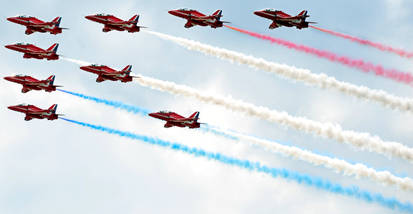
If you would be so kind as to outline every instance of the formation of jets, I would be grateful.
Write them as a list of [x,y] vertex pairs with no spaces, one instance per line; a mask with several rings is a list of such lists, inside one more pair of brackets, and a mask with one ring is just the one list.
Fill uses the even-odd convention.
[[[283,26],[288,27],[295,27],[298,29],[308,28],[313,22],[307,22],[306,20],[309,16],[306,10],[302,11],[296,16],[292,16],[279,10],[271,9],[257,10],[253,14],[273,21],[268,29],[275,29]],[[206,15],[196,10],[185,8],[167,11],[170,14],[182,18],[186,20],[184,27],[189,28],[196,26],[208,26],[212,28],[219,28],[224,26],[227,21],[221,21],[222,16],[222,10],[218,10],[210,15]],[[128,20],[123,20],[113,15],[100,13],[99,14],[84,16],[88,20],[99,23],[104,25],[102,31],[106,33],[112,31],[126,31],[130,33],[135,33],[145,26],[138,26],[139,15],[134,15]],[[62,17],[57,17],[50,22],[46,22],[31,16],[18,16],[6,18],[8,21],[22,25],[26,27],[25,34],[30,35],[36,32],[43,33],[48,33],[56,35],[61,33],[64,28],[60,27]],[[132,65],[128,65],[123,69],[118,71],[105,65],[92,64],[87,66],[81,66],[80,69],[97,75],[96,83],[100,83],[107,80],[114,81],[119,81],[124,83],[131,82],[137,76],[131,76]],[[23,53],[23,58],[29,59],[32,58],[37,59],[58,60],[59,58],[57,51],[59,45],[55,43],[47,49],[40,48],[32,44],[24,43],[17,43],[4,46],[12,50]],[[177,127],[200,128],[202,123],[198,123],[199,117],[199,112],[194,113],[188,117],[184,117],[174,112],[166,111],[161,111],[148,114],[150,116],[165,121],[164,128]],[[5,77],[3,79],[23,85],[21,92],[26,93],[32,90],[51,92],[55,91],[58,86],[54,85],[55,76],[53,75],[44,80],[39,80],[29,76],[19,75]],[[42,119],[57,120],[60,114],[56,114],[57,104],[52,105],[49,109],[42,109],[33,105],[23,104],[7,107],[11,110],[24,113],[26,122],[33,119]]]

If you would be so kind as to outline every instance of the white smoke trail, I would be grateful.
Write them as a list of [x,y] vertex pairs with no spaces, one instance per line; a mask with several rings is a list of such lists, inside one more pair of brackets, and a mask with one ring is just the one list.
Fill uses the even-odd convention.
[[238,139],[262,147],[267,150],[273,152],[295,159],[301,160],[316,166],[322,166],[326,168],[334,170],[336,173],[340,173],[346,176],[353,176],[357,178],[367,178],[384,185],[394,185],[403,190],[409,191],[413,191],[413,180],[407,177],[402,178],[394,175],[388,171],[377,171],[364,165],[359,163],[355,164],[352,164],[344,160],[315,154],[309,151],[301,149],[297,147],[283,145],[273,141],[270,141],[247,135],[215,127],[209,127],[211,130],[216,130],[221,137],[223,133],[228,136],[235,137],[232,139]]
[[146,30],[145,32],[176,43],[189,49],[201,52],[207,55],[209,55],[241,64],[247,65],[253,68],[258,69],[272,73],[275,73],[284,77],[303,82],[309,85],[316,86],[326,89],[334,89],[343,93],[359,98],[376,102],[390,108],[409,112],[413,112],[413,99],[406,98],[393,95],[381,90],[370,89],[364,86],[359,86],[344,82],[339,81],[322,73],[318,74],[311,73],[311,71],[306,69],[301,69],[291,66],[267,61],[263,59],[245,55],[241,53],[211,46],[195,41]]
[[65,57],[60,56],[60,58],[69,62],[71,62],[77,64],[81,66],[87,66],[93,64],[85,61],[84,61],[71,58]]
[[413,163],[413,149],[396,142],[388,142],[384,141],[377,136],[372,136],[367,133],[361,133],[353,131],[343,130],[340,125],[336,124],[313,121],[302,117],[294,117],[285,112],[280,112],[275,110],[271,110],[265,107],[255,105],[231,98],[199,91],[188,86],[178,85],[174,83],[155,79],[143,76],[139,78],[135,79],[139,84],[155,89],[177,95],[181,95],[195,98],[206,103],[210,103],[222,106],[230,110],[235,111],[242,112],[248,115],[253,116],[273,122],[279,123],[285,126],[291,127],[295,129],[316,135],[333,139],[341,143],[345,143],[350,144],[360,149],[385,155],[403,158]]

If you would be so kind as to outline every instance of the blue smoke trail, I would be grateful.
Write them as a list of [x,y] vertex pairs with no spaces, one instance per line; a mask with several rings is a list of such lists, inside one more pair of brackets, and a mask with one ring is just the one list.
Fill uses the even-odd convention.
[[[150,111],[146,109],[144,109],[140,107],[130,105],[117,101],[112,101],[104,99],[86,95],[61,89],[56,89],[59,91],[72,95],[79,97],[84,99],[93,101],[97,103],[100,103],[117,108],[123,109],[127,111],[135,114],[139,114],[144,116],[148,115]],[[216,135],[225,137],[232,140],[238,140],[238,138],[234,136],[218,131],[218,129],[213,127],[206,124],[205,124],[201,127],[201,131],[208,132],[212,133]]]
[[100,98],[89,96],[78,93],[65,90],[61,89],[56,89],[59,91],[72,95],[79,97],[84,99],[93,101],[97,103],[100,103],[117,108],[123,109],[129,112],[131,112],[135,114],[138,114],[146,116],[148,115],[150,111],[146,109],[130,105],[128,105],[118,101],[112,101]]
[[275,178],[280,177],[285,179],[294,181],[300,184],[303,184],[333,193],[352,197],[363,200],[370,203],[376,203],[382,206],[392,209],[396,209],[400,211],[404,211],[409,213],[413,213],[413,205],[408,202],[403,203],[394,198],[386,198],[380,194],[367,192],[369,191],[361,190],[357,186],[345,187],[338,184],[331,183],[330,181],[284,169],[273,168],[263,165],[258,162],[254,162],[247,160],[242,160],[224,155],[219,153],[208,152],[198,148],[193,148],[177,143],[166,141],[153,137],[135,134],[105,127],[99,125],[95,125],[64,118],[60,118],[68,122],[69,122],[96,130],[128,138],[163,147],[193,155],[197,157],[204,157],[211,160],[215,160],[222,163],[253,171],[255,171],[267,174]]

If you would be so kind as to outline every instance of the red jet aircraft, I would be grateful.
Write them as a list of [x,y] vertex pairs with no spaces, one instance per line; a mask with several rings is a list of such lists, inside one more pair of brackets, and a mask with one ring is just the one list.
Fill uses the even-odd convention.
[[93,73],[98,75],[96,82],[100,83],[106,80],[116,81],[119,80],[122,82],[131,82],[134,76],[130,76],[132,65],[130,65],[126,66],[123,70],[119,71],[117,71],[109,67],[104,65],[100,65],[92,64],[93,65],[79,67],[82,69],[82,70]]
[[197,112],[193,113],[190,117],[186,118],[180,115],[173,112],[163,111],[159,111],[161,112],[154,113],[150,113],[149,116],[166,121],[167,121],[165,125],[164,126],[165,128],[169,128],[174,126],[181,127],[188,127],[192,129],[195,128],[200,128],[200,123],[198,123],[199,116],[199,112]]
[[45,80],[38,80],[30,76],[17,75],[15,76],[4,77],[4,79],[13,82],[17,83],[22,85],[23,87],[21,91],[22,93],[26,93],[32,90],[43,90],[47,92],[51,92],[56,90],[57,87],[62,87],[60,86],[53,85],[55,78],[54,74]]
[[125,21],[114,16],[115,15],[105,14],[95,14],[97,15],[93,15],[85,16],[85,18],[98,23],[104,24],[104,28],[101,30],[104,32],[108,32],[112,30],[123,31],[127,31],[130,33],[139,32],[141,27],[142,28],[146,28],[142,26],[137,26],[137,24],[139,20],[139,15],[135,15],[130,19],[127,21]]
[[6,45],[5,47],[12,50],[24,53],[23,58],[31,58],[42,59],[46,58],[48,60],[58,60],[60,55],[56,54],[58,48],[58,44],[56,43],[54,44],[46,50],[43,49],[36,46],[32,44],[24,43],[15,43],[17,44],[10,45]]
[[57,120],[60,114],[56,114],[57,104],[52,105],[49,109],[41,109],[33,105],[23,104],[19,104],[21,105],[11,106],[7,107],[11,110],[24,113],[26,115],[24,119],[27,121],[34,119],[32,118],[40,119]]
[[205,26],[210,26],[211,28],[215,28],[222,27],[224,22],[225,23],[230,23],[225,21],[219,21],[222,16],[222,10],[218,10],[211,15],[208,16],[201,13],[196,10],[189,9],[185,8],[182,9],[179,9],[168,11],[169,14],[182,18],[187,19],[187,22],[184,27],[186,28],[190,28],[196,25]]
[[55,35],[58,34],[62,33],[62,29],[68,29],[59,27],[61,21],[61,17],[57,17],[50,22],[45,22],[36,18],[37,17],[27,16],[17,16],[15,17],[11,17],[7,18],[8,21],[22,25],[26,26],[26,29],[25,34],[29,35],[35,32],[39,32],[43,33],[48,32]]
[[297,29],[308,28],[309,24],[312,23],[316,23],[314,22],[306,22],[306,18],[309,17],[306,10],[304,10],[296,16],[290,16],[290,15],[283,12],[284,11],[280,11],[273,9],[266,9],[259,11],[255,11],[254,14],[258,16],[272,20],[273,22],[269,27],[269,29],[272,29],[277,28],[283,26],[290,27],[294,27],[294,25]]

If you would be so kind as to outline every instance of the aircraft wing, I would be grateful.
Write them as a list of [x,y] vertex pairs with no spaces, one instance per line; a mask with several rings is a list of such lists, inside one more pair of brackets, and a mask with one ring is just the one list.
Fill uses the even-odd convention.
[[30,115],[41,115],[46,112],[40,111],[28,111],[27,114]]
[[24,85],[29,86],[38,86],[42,83],[36,82],[25,82]]
[[43,53],[46,51],[42,49],[34,46],[33,46],[29,48],[27,48],[26,52],[31,53],[36,53],[34,54]]
[[277,16],[276,20],[281,21],[290,21],[297,20],[301,20],[301,18],[294,17],[282,18],[278,18]]
[[210,16],[203,16],[201,17],[190,17],[191,20],[206,22],[210,22],[211,20],[214,21],[214,17]]
[[122,74],[117,72],[112,72],[102,71],[102,75],[107,76],[118,76]]
[[118,23],[110,22],[105,25],[118,27],[120,26],[124,26],[126,24],[124,23]]
[[106,21],[106,25],[113,26],[122,26],[126,24],[127,24],[129,23],[125,21],[118,18],[114,16],[110,16],[108,20]]
[[185,28],[190,28],[196,25],[193,23],[192,23],[189,19],[185,25]]
[[211,19],[210,18],[209,16],[197,17],[195,17],[191,16],[191,20],[204,21]]
[[23,86],[22,91],[24,93],[26,93],[32,90],[32,89],[25,86]]
[[34,28],[38,27],[36,28],[42,27],[51,26],[52,24],[45,23],[43,24],[30,24],[26,26],[31,27],[36,27]]
[[185,118],[181,118],[183,119],[178,119],[168,120],[168,122],[182,123],[183,122],[191,121],[192,120]]

